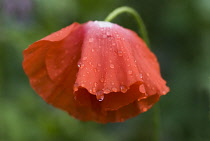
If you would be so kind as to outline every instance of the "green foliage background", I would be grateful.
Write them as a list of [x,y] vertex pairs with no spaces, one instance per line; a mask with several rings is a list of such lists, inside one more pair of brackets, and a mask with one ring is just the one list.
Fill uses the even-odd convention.
[[[152,109],[134,118],[130,119],[123,123],[100,124],[92,122],[81,122],[71,117],[66,113],[54,108],[47,104],[32,90],[26,77],[22,69],[22,51],[29,45],[47,35],[69,25],[73,22],[83,23],[92,20],[102,20],[114,9],[120,6],[130,6],[134,8],[142,15],[148,30],[151,42],[152,49],[158,57],[161,67],[162,75],[166,79],[171,90],[166,96],[162,96],[160,102],[161,111],[160,132],[160,141],[210,141],[210,0],[157,0],[87,0],[0,0],[0,141],[36,141],[40,140],[49,141],[64,141],[68,140],[75,141],[83,141],[87,140],[94,141],[151,141],[154,134],[153,125]],[[137,25],[130,15],[125,14],[118,17],[114,22],[131,29],[137,31]]]

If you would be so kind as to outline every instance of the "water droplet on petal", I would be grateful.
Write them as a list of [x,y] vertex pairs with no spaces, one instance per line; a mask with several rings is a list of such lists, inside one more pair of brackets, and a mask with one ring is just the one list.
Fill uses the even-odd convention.
[[89,91],[91,94],[93,92],[91,88]]
[[120,89],[122,93],[126,93],[128,89],[127,86],[122,85],[121,87],[120,85]]
[[95,88],[98,84],[96,81],[94,84]]
[[142,93],[146,93],[146,92],[145,88],[143,84],[142,83],[139,87],[139,91]]
[[104,97],[104,95],[103,91],[100,91],[96,92],[96,99],[99,101],[103,101]]
[[90,50],[93,52],[96,50],[92,49]]
[[83,57],[83,60],[87,60],[87,57]]
[[118,51],[118,56],[122,56],[123,54],[123,52],[122,51]]
[[102,64],[98,64],[99,68],[101,65]]
[[144,112],[147,111],[147,108],[142,108],[143,113]]
[[103,77],[99,80],[102,82],[104,82],[104,78]]
[[89,42],[93,42],[95,40],[93,38],[89,38]]
[[107,94],[111,92],[110,89],[104,89],[104,93]]
[[76,82],[73,87],[74,92],[75,91],[78,91],[79,86]]
[[145,74],[148,76],[150,76],[150,74],[148,73]]
[[166,94],[166,91],[162,91],[163,94]]
[[130,70],[129,69],[128,74],[132,74],[132,70]]
[[84,66],[84,64],[83,64],[79,61],[77,66],[80,68],[83,68]]
[[117,88],[113,87],[112,90],[113,92],[117,92]]
[[96,92],[96,88],[94,87],[92,90],[93,94],[94,93]]
[[110,64],[110,68],[114,68],[114,65],[112,64]]
[[143,75],[142,74],[138,75],[141,77],[139,78],[143,78]]

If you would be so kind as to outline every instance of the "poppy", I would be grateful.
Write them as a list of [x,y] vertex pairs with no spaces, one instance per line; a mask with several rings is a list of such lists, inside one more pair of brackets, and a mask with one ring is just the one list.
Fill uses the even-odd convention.
[[150,50],[142,39],[134,32],[130,30],[109,22],[95,21],[90,21],[84,24],[74,23],[34,43],[24,50],[23,68],[29,79],[32,87],[46,102],[66,111],[75,118],[85,121],[95,121],[100,123],[115,122],[120,122],[146,111],[154,105],[159,99],[161,95],[165,95],[170,89],[166,86],[166,81],[161,77],[159,64],[155,55]]

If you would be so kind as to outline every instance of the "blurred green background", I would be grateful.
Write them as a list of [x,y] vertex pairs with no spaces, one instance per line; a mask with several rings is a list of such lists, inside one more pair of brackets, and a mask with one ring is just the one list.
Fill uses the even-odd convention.
[[[210,141],[210,0],[102,0],[10,0],[0,0],[0,141],[37,141],[41,140],[48,141],[83,141],[87,140],[94,141],[151,141],[154,134],[153,115],[153,108],[147,112],[142,114],[123,123],[100,124],[92,122],[81,122],[71,117],[66,113],[50,106],[43,101],[31,88],[27,78],[23,72],[22,67],[22,51],[35,41],[76,21],[82,23],[92,20],[102,20],[114,9],[120,6],[130,6],[134,8],[142,15],[149,33],[152,49],[156,54],[159,60],[161,66],[162,76],[166,79],[171,90],[166,96],[162,96],[159,102],[161,110],[160,130],[160,141]],[[112,21],[130,29],[137,31],[137,26],[131,15],[125,14]]]

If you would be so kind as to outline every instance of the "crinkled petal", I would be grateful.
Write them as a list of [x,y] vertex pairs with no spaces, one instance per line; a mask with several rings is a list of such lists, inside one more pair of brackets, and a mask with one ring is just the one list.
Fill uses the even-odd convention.
[[[49,49],[46,55],[46,65],[48,73],[51,79],[55,81],[62,81],[66,76],[64,75],[66,71],[74,71],[74,76],[72,74],[72,78],[76,78],[76,74],[75,74],[78,70],[77,65],[78,60],[80,59],[81,53],[81,49],[83,38],[84,32],[83,34],[83,29],[81,25],[76,24],[75,26],[71,26],[72,28],[70,31],[69,35],[63,40],[60,41],[58,46],[54,45]],[[67,75],[68,75],[68,72],[65,74]],[[74,86],[69,84],[69,86]],[[51,43],[54,44],[56,43]]]
[[[146,98],[145,94],[140,92],[139,89],[139,85],[138,83],[134,83],[126,93],[116,92],[112,92],[104,96],[104,99],[100,102],[98,102],[102,111],[109,111],[118,110],[118,109],[131,103],[138,99],[142,99]],[[87,106],[92,104],[89,99],[90,98],[89,96],[90,94],[85,91],[84,92],[84,87],[83,89],[79,89],[79,90],[75,92],[75,97],[77,101],[79,101],[80,104],[83,105]]]
[[[54,41],[54,36],[53,34],[52,39],[46,40],[47,38],[42,39],[29,46],[29,48],[24,51],[24,55],[23,66],[24,70],[29,78],[31,85],[36,92],[46,101],[51,104],[59,108],[61,108],[67,111],[76,117],[79,111],[84,110],[74,99],[73,90],[73,85],[76,79],[76,75],[78,70],[77,63],[80,57],[81,51],[81,47],[83,36],[82,27],[77,24],[74,24],[70,26],[72,29],[68,31],[68,36],[59,41]],[[65,64],[62,63],[64,60]],[[77,41],[74,40],[77,38]],[[50,38],[50,36],[47,37]]]
[[[105,100],[109,100],[110,103],[114,103],[117,101],[111,97],[111,99],[110,99],[106,97],[110,95],[105,95],[105,97],[103,102],[102,100],[101,102],[96,99],[94,95],[90,94],[86,89],[82,88],[75,93],[77,101],[79,101],[80,105],[90,112],[86,113],[86,116],[82,116],[83,114],[84,113],[80,113],[80,116],[76,117],[82,120],[86,121],[90,120],[102,123],[113,122],[121,122],[125,120],[135,116],[141,113],[145,112],[149,109],[158,101],[160,96],[157,94],[150,96],[146,97],[142,96],[142,98],[138,99],[135,100],[130,103],[129,104],[122,107],[118,107],[118,109],[114,110],[109,108],[105,108],[102,106],[104,106],[106,102],[104,102]],[[133,90],[135,90],[138,88],[134,88],[137,86],[131,86],[132,91]],[[118,101],[120,101],[121,100],[120,96]]]

